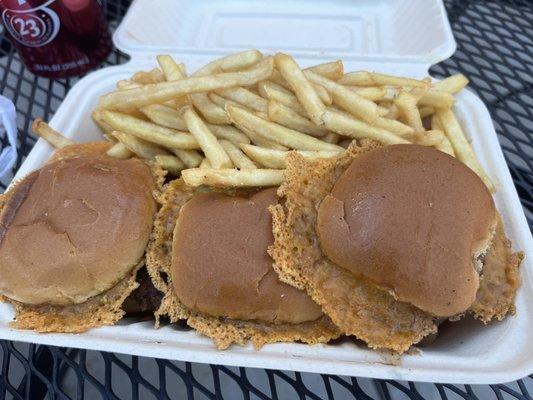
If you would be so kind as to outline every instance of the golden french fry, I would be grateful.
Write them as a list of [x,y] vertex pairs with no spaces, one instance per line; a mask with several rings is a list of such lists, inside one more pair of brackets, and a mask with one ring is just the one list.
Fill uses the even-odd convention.
[[331,80],[335,81],[343,77],[344,73],[344,68],[342,60],[336,60],[338,61],[329,62],[312,66],[306,69],[306,71],[311,71]]
[[243,127],[260,135],[269,140],[291,148],[303,150],[337,150],[342,149],[338,146],[327,143],[315,138],[297,131],[287,128],[275,123],[265,120],[254,115],[239,107],[228,106],[226,110],[230,116],[235,125],[243,129]]
[[379,141],[386,144],[393,144],[410,143],[410,142],[393,133],[386,130],[369,125],[361,121],[357,120],[346,114],[337,112],[337,111],[328,109],[323,117],[326,128],[341,135],[358,139],[369,138]]
[[119,80],[116,84],[117,89],[121,90],[125,90],[129,89],[142,87],[142,84],[141,84],[127,80],[123,79],[125,80]]
[[168,149],[173,153],[185,164],[187,168],[193,168],[199,166],[204,158],[198,151],[194,150],[171,149]]
[[399,109],[401,114],[405,118],[405,122],[417,132],[422,132],[425,130],[423,125],[419,111],[417,107],[417,100],[414,96],[407,92],[402,91],[396,98],[394,102]]
[[377,110],[378,115],[379,117],[383,117],[387,115],[389,113],[389,109],[385,107],[381,106],[378,105]]
[[446,135],[444,135],[443,140],[438,144],[436,146],[437,149],[450,155],[454,157],[455,157],[455,153],[452,146],[450,141]]
[[142,85],[163,82],[165,79],[164,75],[160,69],[156,68],[149,71],[140,71],[135,74],[129,79],[134,82]]
[[429,106],[419,107],[419,111],[421,118],[424,118],[429,116],[435,113],[435,109],[432,107]]
[[385,85],[389,86],[412,87],[419,87],[424,88],[428,86],[428,83],[422,80],[418,80],[409,78],[399,77],[391,75],[373,72],[363,71],[358,71],[356,72],[351,72],[344,75],[338,82],[343,85],[366,86],[381,86]]
[[239,53],[235,53],[213,61],[209,63],[193,74],[193,76],[202,76],[214,74],[223,71],[229,72],[230,71],[236,71],[246,69],[260,62],[263,58],[262,54],[257,50],[248,50]]
[[308,80],[296,62],[289,56],[282,53],[277,53],[274,58],[276,66],[285,80],[288,82],[299,101],[301,103],[310,119],[317,125],[324,125],[321,116],[325,111],[325,107],[316,92],[313,86]]
[[356,93],[345,87],[337,83],[311,71],[305,71],[304,74],[309,80],[326,88],[333,96],[333,101],[345,110],[366,122],[373,123],[378,117],[377,106],[375,103],[360,96]]
[[212,102],[222,109],[225,110],[226,106],[229,104],[233,106],[237,106],[246,109],[253,113],[253,110],[247,107],[232,100],[223,97],[217,94],[218,93],[210,92],[208,96]]
[[268,169],[245,169],[241,170],[233,169],[221,169],[199,168],[182,170],[182,178],[187,185],[194,187],[204,185],[216,187],[256,187],[277,186],[282,183],[284,176],[284,170]]
[[262,61],[253,67],[245,71],[221,73],[213,75],[186,78],[176,81],[156,83],[143,86],[139,88],[112,92],[105,95],[100,98],[100,103],[101,107],[108,109],[126,110],[137,109],[146,105],[156,103],[160,103],[187,94],[210,91],[235,86],[248,86],[269,78],[273,69],[273,60],[270,58]]
[[469,81],[467,77],[462,74],[455,74],[451,76],[444,79],[439,82],[433,84],[434,89],[454,94],[460,91],[468,85]]
[[374,122],[374,126],[380,128],[384,129],[391,132],[401,136],[405,136],[408,137],[412,135],[415,131],[412,127],[408,126],[397,120],[380,117]]
[[368,87],[346,86],[349,89],[353,91],[362,97],[368,100],[374,101],[378,101],[384,99],[387,94],[387,89],[382,86]]
[[231,168],[233,165],[229,157],[214,135],[191,107],[187,106],[182,109],[182,115],[190,133],[195,137],[206,157],[214,168]]
[[245,88],[239,87],[235,87],[233,88],[229,88],[218,90],[217,89],[216,93],[225,98],[233,101],[255,111],[267,112],[268,107],[267,100]]
[[183,131],[187,131],[187,127],[185,123],[176,109],[164,105],[158,104],[152,104],[141,108],[140,111],[147,116],[150,120],[156,124],[169,128]]
[[161,69],[164,75],[166,81],[176,81],[182,79],[186,77],[182,69],[174,60],[170,55],[158,55],[156,58]]
[[257,167],[252,160],[245,155],[241,149],[234,144],[228,141],[224,140],[220,140],[220,143],[225,150],[228,155],[235,166],[240,169],[256,169]]
[[167,171],[176,176],[178,176],[181,170],[186,168],[185,164],[178,158],[174,156],[170,155],[155,155],[155,162],[163,169]]
[[317,137],[321,137],[328,133],[328,131],[317,126],[311,121],[281,103],[274,101],[269,101],[268,106],[268,119],[286,127]]
[[427,146],[432,146],[436,147],[440,145],[444,138],[445,137],[443,131],[439,130],[432,130],[428,131],[422,132],[417,132],[414,136],[414,140],[416,144]]
[[434,114],[431,119],[431,129],[434,130],[439,130],[444,131],[444,130],[440,122],[438,115]]
[[300,103],[297,98],[293,93],[279,85],[273,82],[269,81],[265,81],[258,84],[258,90],[261,96],[267,99],[275,101],[285,105],[301,115],[307,115],[306,111]]
[[395,120],[399,118],[400,116],[400,111],[396,104],[393,103],[390,107],[388,112],[384,117],[386,118]]
[[[282,169],[286,168],[286,157],[292,152],[290,151],[268,149],[252,145],[242,144],[240,147],[250,158],[259,164],[267,168]],[[298,150],[297,152],[306,158],[313,159],[334,157],[340,154],[340,151],[306,151]]]
[[250,143],[250,138],[244,133],[235,127],[231,125],[219,125],[206,123],[206,125],[211,132],[219,139],[224,139],[236,144],[245,143]]
[[199,93],[190,95],[190,99],[195,107],[209,123],[216,124],[230,124],[231,122],[227,114],[224,109],[215,104],[209,97],[207,93]]
[[495,188],[489,177],[485,174],[476,157],[470,144],[466,138],[457,119],[451,109],[439,109],[435,112],[439,119],[443,129],[451,144],[458,159],[474,171],[484,182],[491,192],[494,192]]
[[118,112],[106,110],[102,110],[102,116],[103,120],[116,130],[133,135],[141,139],[166,147],[182,149],[194,149],[199,148],[198,142],[191,134],[171,129]]
[[416,98],[418,97],[420,99],[416,102],[422,106],[427,106],[439,108],[449,108],[453,106],[454,100],[453,95],[447,92],[433,89],[425,89],[415,88],[408,92]]
[[200,168],[207,168],[212,169],[211,164],[207,158],[204,158],[199,167]]
[[116,142],[106,153],[106,154],[112,157],[124,159],[132,158],[131,157],[135,154],[129,150],[123,143],[119,142]]
[[170,155],[165,149],[147,141],[138,138],[132,135],[122,132],[118,131],[114,131],[113,136],[121,143],[125,145],[128,149],[139,157],[154,161],[156,155]]
[[112,141],[115,138],[111,135],[113,131],[113,129],[110,125],[103,121],[101,114],[101,110],[100,109],[96,109],[92,112],[91,116],[93,120],[98,126],[106,137],[107,138],[113,138]]
[[324,141],[328,143],[334,144],[338,144],[341,139],[341,136],[338,134],[333,132],[329,132],[321,138]]
[[67,138],[52,128],[40,118],[38,118],[33,121],[32,126],[32,131],[39,136],[44,139],[50,144],[56,148],[62,148],[66,146],[74,144],[75,142]]
[[267,139],[263,136],[250,129],[245,126],[239,126],[242,130],[249,138],[252,143],[265,148],[281,150],[287,150],[288,148],[279,144],[279,143],[274,142]]

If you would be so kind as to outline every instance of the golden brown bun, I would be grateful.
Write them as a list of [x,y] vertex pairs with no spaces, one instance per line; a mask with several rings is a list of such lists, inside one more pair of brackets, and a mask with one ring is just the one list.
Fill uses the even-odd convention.
[[22,180],[7,193],[5,206],[0,214],[0,293],[11,299],[27,304],[69,305],[82,302],[111,288],[126,277],[139,262],[143,255],[149,237],[156,208],[152,193],[155,187],[150,168],[139,159],[121,160],[102,155],[93,155],[61,160],[46,165]]
[[475,173],[454,158],[432,148],[415,145],[397,145],[383,147],[360,155],[340,177],[322,203],[318,212],[317,231],[323,251],[332,261],[356,275],[366,277],[382,288],[391,292],[398,300],[411,303],[422,310],[439,317],[449,317],[466,311],[474,302],[479,283],[475,259],[486,251],[492,238],[496,221],[495,207],[491,194]]
[[209,193],[197,194],[182,207],[174,230],[172,264],[172,280],[177,296],[184,305],[193,310],[210,315],[243,320],[255,320],[272,323],[299,323],[318,319],[322,314],[321,310],[304,292],[279,281],[277,275],[272,268],[272,260],[267,253],[267,247],[273,243],[272,224],[271,216],[267,208],[277,202],[276,189],[272,188],[260,191],[248,198],[230,196],[219,193]]

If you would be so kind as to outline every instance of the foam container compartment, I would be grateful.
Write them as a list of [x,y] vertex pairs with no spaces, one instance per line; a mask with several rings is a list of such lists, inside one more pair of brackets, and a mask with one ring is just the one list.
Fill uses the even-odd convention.
[[[454,54],[455,44],[441,0],[375,0],[347,1],[260,0],[252,2],[241,0],[213,1],[136,0],[113,37],[117,47],[133,57],[127,64],[102,69],[87,76],[73,87],[51,121],[52,126],[76,141],[87,141],[102,138],[89,116],[100,95],[114,89],[117,80],[126,78],[136,71],[154,67],[154,54],[171,53],[191,71],[216,57],[238,50],[257,48],[268,53],[282,50],[292,54],[303,66],[342,58],[346,71],[365,69],[422,78],[428,75],[429,66]],[[328,345],[311,346],[294,343],[270,344],[257,351],[251,346],[233,346],[225,351],[218,351],[209,339],[194,332],[170,325],[154,330],[151,321],[124,320],[114,326],[104,327],[81,334],[43,334],[12,329],[8,326],[14,315],[10,304],[0,304],[0,337],[4,339],[91,349],[195,362],[380,378],[451,383],[494,383],[515,380],[533,372],[533,346],[530,334],[533,330],[533,243],[531,234],[487,109],[475,94],[465,89],[457,98],[455,111],[484,168],[497,185],[495,198],[514,248],[524,250],[526,254],[521,273],[523,283],[516,300],[517,315],[487,326],[469,319],[451,324],[441,331],[435,343],[402,356],[399,362],[391,354],[373,351],[350,340]],[[40,167],[54,151],[44,140],[39,140],[18,172],[17,179]]]

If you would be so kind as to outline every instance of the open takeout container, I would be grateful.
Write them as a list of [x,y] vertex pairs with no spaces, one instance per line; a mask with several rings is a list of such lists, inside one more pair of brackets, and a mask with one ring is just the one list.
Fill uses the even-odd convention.
[[[282,50],[291,54],[304,66],[342,58],[347,71],[364,69],[422,78],[427,75],[430,66],[451,56],[456,46],[441,0],[335,0],[331,1],[301,0],[248,1],[244,0],[214,1],[136,0],[114,35],[115,46],[132,57],[128,63],[99,70],[79,81],[70,91],[51,122],[52,126],[76,141],[87,141],[102,138],[89,116],[100,95],[114,89],[116,81],[126,78],[136,71],[151,68],[156,64],[154,56],[161,53],[171,54],[191,71],[210,60],[228,53],[250,48],[257,48],[267,53]],[[400,360],[388,354],[373,351],[348,339],[334,344],[312,346],[294,343],[270,344],[257,351],[250,345],[245,347],[233,346],[225,351],[218,351],[210,340],[192,331],[170,325],[154,330],[153,322],[125,319],[114,326],[104,327],[81,334],[42,334],[11,329],[9,325],[14,315],[10,304],[0,304],[0,338],[196,362],[381,378],[452,383],[494,383],[514,380],[533,372],[533,346],[530,334],[533,330],[533,244],[531,234],[487,109],[478,97],[467,89],[457,96],[455,111],[483,167],[497,185],[496,202],[515,249],[523,249],[526,254],[521,273],[523,283],[516,300],[517,315],[487,326],[468,318],[448,325],[432,345],[402,356]],[[54,151],[45,141],[39,140],[18,172],[17,179],[41,166]]]

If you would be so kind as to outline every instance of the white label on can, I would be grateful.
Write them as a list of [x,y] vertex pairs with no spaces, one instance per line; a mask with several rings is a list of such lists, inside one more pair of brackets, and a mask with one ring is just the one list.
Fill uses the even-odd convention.
[[60,26],[60,21],[56,12],[46,6],[56,0],[52,0],[38,7],[26,10],[18,10],[6,9],[2,14],[2,18],[4,25],[16,41],[28,47],[40,47],[49,43],[57,36]]

